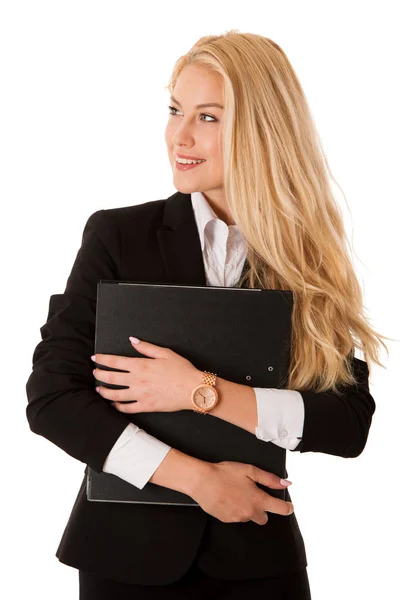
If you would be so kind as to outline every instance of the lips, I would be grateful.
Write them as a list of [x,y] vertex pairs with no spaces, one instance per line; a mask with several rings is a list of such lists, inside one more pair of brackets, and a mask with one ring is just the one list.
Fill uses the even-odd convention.
[[176,161],[175,162],[175,168],[180,171],[185,171],[194,169],[204,164],[204,162],[189,164],[183,164]]
[[174,155],[182,159],[195,160],[206,160],[199,157],[191,156],[179,154],[180,153],[175,153]]

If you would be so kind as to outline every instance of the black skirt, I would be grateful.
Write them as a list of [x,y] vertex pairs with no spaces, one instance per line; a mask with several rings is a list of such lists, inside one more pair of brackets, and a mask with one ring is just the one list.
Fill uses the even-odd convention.
[[225,599],[234,600],[241,600],[245,597],[252,598],[262,598],[266,600],[311,600],[311,596],[307,569],[292,574],[268,578],[241,580],[224,580],[211,577],[200,570],[195,561],[190,568],[180,580],[166,585],[147,585],[131,584],[99,578],[83,571],[79,570],[79,600],[204,600],[205,594],[211,594],[211,598],[217,597],[221,600]]

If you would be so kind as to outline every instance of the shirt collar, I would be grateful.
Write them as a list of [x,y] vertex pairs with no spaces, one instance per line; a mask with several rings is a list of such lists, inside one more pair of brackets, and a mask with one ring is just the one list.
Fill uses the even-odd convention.
[[[208,223],[213,220],[220,220],[223,222],[217,215],[201,192],[191,192],[191,198],[192,206],[194,211],[200,239],[202,251],[204,252],[205,238],[205,229]],[[237,237],[241,238],[238,226],[232,225],[228,227],[228,230],[237,231]]]

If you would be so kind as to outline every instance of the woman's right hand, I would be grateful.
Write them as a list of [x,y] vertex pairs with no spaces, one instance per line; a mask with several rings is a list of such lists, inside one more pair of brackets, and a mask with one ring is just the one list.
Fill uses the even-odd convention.
[[208,463],[203,475],[199,480],[196,488],[191,495],[204,511],[225,523],[253,521],[260,525],[267,524],[268,518],[267,511],[286,516],[294,512],[293,504],[272,496],[257,486],[256,482],[274,489],[284,489],[288,486],[280,484],[280,478],[276,475],[249,464],[231,461],[223,461],[216,463]]

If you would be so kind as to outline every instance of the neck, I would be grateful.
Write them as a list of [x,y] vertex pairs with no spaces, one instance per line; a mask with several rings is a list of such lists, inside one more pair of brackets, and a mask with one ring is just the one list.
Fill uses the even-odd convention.
[[218,217],[228,225],[236,225],[232,217],[228,207],[224,199],[220,198],[216,199],[211,197],[206,193],[202,192],[207,201]]

